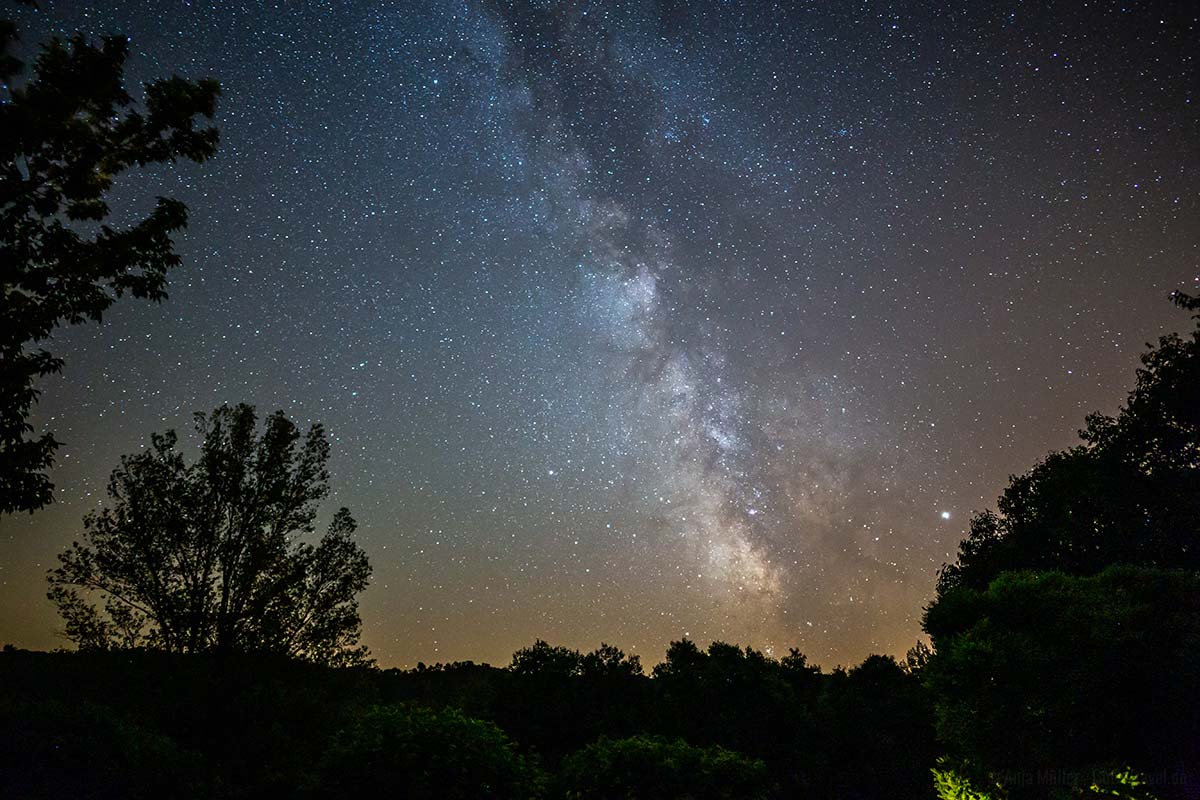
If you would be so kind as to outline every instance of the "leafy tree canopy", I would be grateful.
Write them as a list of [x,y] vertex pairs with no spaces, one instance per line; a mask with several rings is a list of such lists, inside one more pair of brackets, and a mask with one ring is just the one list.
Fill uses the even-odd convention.
[[198,125],[197,119],[213,117],[219,86],[214,80],[191,81],[175,76],[146,84],[141,111],[122,84],[129,43],[122,37],[107,37],[94,44],[81,35],[66,41],[53,39],[43,46],[30,78],[23,78],[24,65],[12,54],[17,32],[12,22],[0,19],[0,80],[12,88],[0,112],[0,513],[37,509],[52,501],[52,488],[47,473],[58,445],[51,432],[34,437],[28,418],[39,394],[34,381],[62,369],[63,361],[46,350],[29,348],[47,339],[57,326],[98,320],[116,299],[126,294],[158,301],[166,297],[166,272],[180,263],[170,236],[186,224],[186,207],[177,200],[159,197],[154,210],[139,222],[123,228],[109,227],[108,193],[116,177],[127,169],[185,159],[202,163],[216,151],[217,129]]
[[538,638],[531,646],[519,650],[514,653],[509,669],[514,674],[528,677],[557,678],[580,677],[590,679],[594,678],[639,676],[644,673],[638,655],[628,656],[617,647],[602,642],[597,649],[585,654],[563,646],[553,646]]
[[[1117,416],[1089,415],[1078,447],[1051,454],[1026,474],[1012,477],[994,512],[976,514],[954,564],[944,567],[923,623],[937,650],[920,671],[935,700],[938,735],[952,757],[936,776],[940,794],[986,790],[991,797],[1050,797],[1054,792],[1042,781],[1025,780],[1042,769],[1079,777],[1064,797],[1097,796],[1111,789],[1114,796],[1135,796],[1117,778],[1133,774],[1124,765],[1169,770],[1200,761],[1200,716],[1195,713],[1200,690],[1193,666],[1200,651],[1200,440],[1200,313],[1192,314],[1197,326],[1188,336],[1165,335],[1142,356],[1134,387]],[[1200,299],[1177,293],[1172,300],[1186,311],[1200,312]]]
[[73,704],[57,701],[30,702],[0,703],[0,739],[7,743],[0,750],[0,795],[15,798],[128,798],[132,800],[154,800],[158,798],[205,796],[205,782],[199,759],[181,749],[173,739],[142,726],[115,709],[88,702]]
[[318,797],[401,797],[416,800],[473,800],[477,798],[528,800],[542,796],[544,777],[536,765],[518,752],[514,744],[493,723],[469,718],[456,709],[435,710],[417,707],[379,706],[369,709],[358,721],[335,738],[322,764]]
[[328,493],[326,463],[330,452],[323,428],[314,424],[304,436],[281,411],[267,417],[261,434],[253,407],[241,405],[196,415],[196,431],[204,437],[198,460],[189,465],[178,448],[174,431],[154,435],[149,449],[124,457],[108,483],[109,506],[84,518],[84,539],[60,555],[61,566],[50,571],[49,597],[56,603],[65,622],[65,634],[82,648],[147,647],[179,652],[279,652],[326,664],[352,663],[366,658],[366,649],[357,646],[360,628],[356,597],[368,584],[370,569],[366,555],[351,539],[356,523],[345,508],[335,514],[326,534],[315,545],[302,539],[313,533],[318,504]]
[[767,770],[763,762],[720,747],[695,747],[681,740],[642,735],[619,740],[602,738],[564,760],[560,773],[564,796],[573,800],[607,800],[611,798],[670,800],[749,800],[767,797],[771,786]]
[[[1012,477],[998,503],[998,512],[986,511],[974,516],[955,563],[944,567],[938,581],[938,597],[959,586],[983,589],[1001,572],[1020,569],[1054,570],[1091,575],[1114,563],[1200,569],[1200,313],[1196,313],[1196,327],[1186,338],[1173,334],[1161,337],[1142,357],[1134,388],[1116,417],[1092,413],[1080,434],[1083,444],[1069,450],[1053,453],[1025,474]],[[1177,293],[1173,302],[1188,311],[1200,311],[1200,299]]]
[[928,610],[925,622],[938,650],[922,677],[937,700],[936,724],[940,738],[958,758],[984,765],[994,773],[1069,769],[1081,773],[1128,764],[1151,771],[1200,760],[1200,674],[1193,668],[1200,656],[1200,573],[1131,566],[1113,566],[1094,576],[1025,572],[1004,573],[985,590],[961,588]]

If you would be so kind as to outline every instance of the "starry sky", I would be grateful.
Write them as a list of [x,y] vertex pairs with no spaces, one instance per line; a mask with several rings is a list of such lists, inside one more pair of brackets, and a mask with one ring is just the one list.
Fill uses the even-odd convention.
[[220,154],[212,161],[126,175],[113,201],[118,220],[136,219],[159,193],[184,199],[192,214],[164,305],[122,301],[100,324],[65,330],[53,341],[68,367],[46,385],[35,421],[61,438],[55,505],[35,515],[0,518],[0,640],[31,648],[64,647],[43,576],[103,497],[107,473],[159,429],[189,430],[192,411],[243,401],[330,428],[333,496],[324,508],[351,507],[375,575],[361,602],[365,641],[383,667],[462,659],[500,663],[536,637],[579,648],[609,641],[655,664],[672,638],[737,641],[780,654],[793,645],[827,667],[911,647],[939,565],[951,558],[973,511],[993,505],[1008,476],[1072,441],[1088,410],[1117,410],[1146,341],[1187,324],[1165,295],[1200,288],[1199,13],[1191,3],[1089,2],[406,2],[333,1],[72,3],[42,0],[40,10],[14,10],[26,41],[77,31],[130,35],[132,81],[177,73],[222,81]]

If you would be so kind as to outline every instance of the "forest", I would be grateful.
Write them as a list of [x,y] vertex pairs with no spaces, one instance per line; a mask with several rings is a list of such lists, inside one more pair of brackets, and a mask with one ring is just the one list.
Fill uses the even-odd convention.
[[[922,619],[925,635],[902,660],[881,653],[847,668],[821,669],[797,649],[779,658],[739,643],[672,641],[659,664],[647,664],[606,642],[585,653],[537,639],[501,667],[467,661],[384,670],[362,644],[357,598],[370,582],[371,568],[349,509],[339,509],[318,538],[315,523],[330,491],[330,438],[321,424],[303,431],[281,411],[261,416],[247,403],[195,415],[196,456],[166,430],[114,468],[105,499],[47,575],[47,597],[57,608],[71,649],[38,653],[6,645],[0,655],[0,796],[18,798],[321,798],[332,797],[617,799],[938,798],[944,800],[1193,799],[1200,796],[1200,355],[1200,298],[1177,291],[1169,298],[1191,326],[1147,346],[1125,402],[1115,415],[1087,415],[1076,446],[1049,454],[1009,481],[994,508],[975,514],[953,562],[942,567]],[[0,237],[5,289],[0,310],[0,513],[37,513],[54,498],[50,472],[59,443],[32,423],[39,379],[62,369],[63,360],[47,351],[55,328],[97,320],[122,296],[165,300],[167,272],[179,262],[171,237],[187,222],[183,204],[164,198],[132,228],[110,229],[105,197],[116,174],[133,167],[184,159],[202,163],[217,150],[217,83],[172,78],[148,85],[143,109],[123,90],[124,39],[53,41],[43,46],[30,78],[10,50],[16,28],[3,24],[3,78],[20,86],[1,107]]]
[[[370,569],[349,537],[353,522],[343,513],[318,547],[294,550],[258,538],[230,561],[259,572],[222,606],[215,590],[195,601],[180,565],[203,557],[205,544],[245,537],[246,528],[209,529],[161,515],[173,497],[179,513],[207,520],[215,515],[212,485],[236,464],[246,486],[286,486],[298,498],[323,496],[321,431],[310,432],[308,447],[273,459],[270,444],[300,436],[277,415],[257,442],[248,406],[200,417],[207,460],[187,469],[167,436],[113,474],[114,507],[87,521],[87,534],[50,574],[50,591],[79,650],[44,653],[5,648],[0,657],[0,786],[12,797],[333,797],[349,792],[419,798],[964,798],[1195,798],[1200,750],[1200,569],[1196,522],[1200,507],[1200,313],[1188,337],[1167,336],[1145,354],[1135,387],[1117,417],[1090,416],[1078,447],[1051,455],[1012,480],[994,510],[977,514],[954,562],[943,569],[923,622],[932,645],[917,644],[903,662],[878,654],[849,669],[820,670],[795,649],[780,660],[735,644],[675,641],[651,670],[608,643],[585,653],[539,641],[518,651],[505,668],[467,662],[380,670],[359,643],[354,598]],[[264,521],[281,514],[292,521],[260,530],[306,524],[305,510],[260,493],[252,504],[243,491],[239,514]],[[106,607],[89,606],[82,589],[108,597]],[[1177,294],[1176,303],[1194,312],[1198,301]],[[194,559],[164,558],[165,549]]]

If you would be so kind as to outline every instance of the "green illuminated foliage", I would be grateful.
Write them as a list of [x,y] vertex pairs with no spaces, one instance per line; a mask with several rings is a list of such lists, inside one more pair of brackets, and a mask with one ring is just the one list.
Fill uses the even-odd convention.
[[1000,784],[995,784],[986,792],[975,785],[966,777],[954,768],[946,758],[939,758],[937,767],[931,770],[933,775],[935,792],[940,800],[1005,800],[1006,796]]
[[1090,797],[1117,798],[1121,800],[1157,800],[1156,796],[1150,791],[1147,779],[1129,767],[1123,767],[1112,772],[1109,780],[1091,784],[1088,788],[1086,796]]

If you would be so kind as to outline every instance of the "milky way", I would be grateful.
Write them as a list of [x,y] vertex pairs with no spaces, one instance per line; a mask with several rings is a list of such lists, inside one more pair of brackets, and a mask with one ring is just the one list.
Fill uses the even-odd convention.
[[362,605],[365,641],[385,666],[470,658],[498,663],[536,637],[585,648],[607,639],[655,663],[673,638],[725,639],[780,652],[795,645],[828,667],[911,646],[938,566],[950,558],[972,512],[992,504],[1004,481],[1050,449],[1069,445],[1088,410],[1114,411],[1129,386],[1143,341],[1184,324],[1164,300],[1172,288],[1198,288],[1200,133],[1194,98],[1200,37],[1194,11],[1146,4],[730,3],[373,3],[340,3],[43,5],[16,11],[26,41],[77,30],[130,34],[135,80],[177,72],[221,79],[221,153],[215,161],[127,177],[113,206],[131,220],[155,193],[178,195],[192,211],[165,305],[122,303],[104,323],[65,331],[54,343],[68,360],[65,376],[49,381],[36,418],[63,439],[56,505],[34,516],[0,520],[0,638],[35,648],[61,645],[42,576],[102,496],[106,473],[158,429],[187,427],[192,411],[241,400],[329,426],[333,437],[333,502],[351,507],[376,572]]

